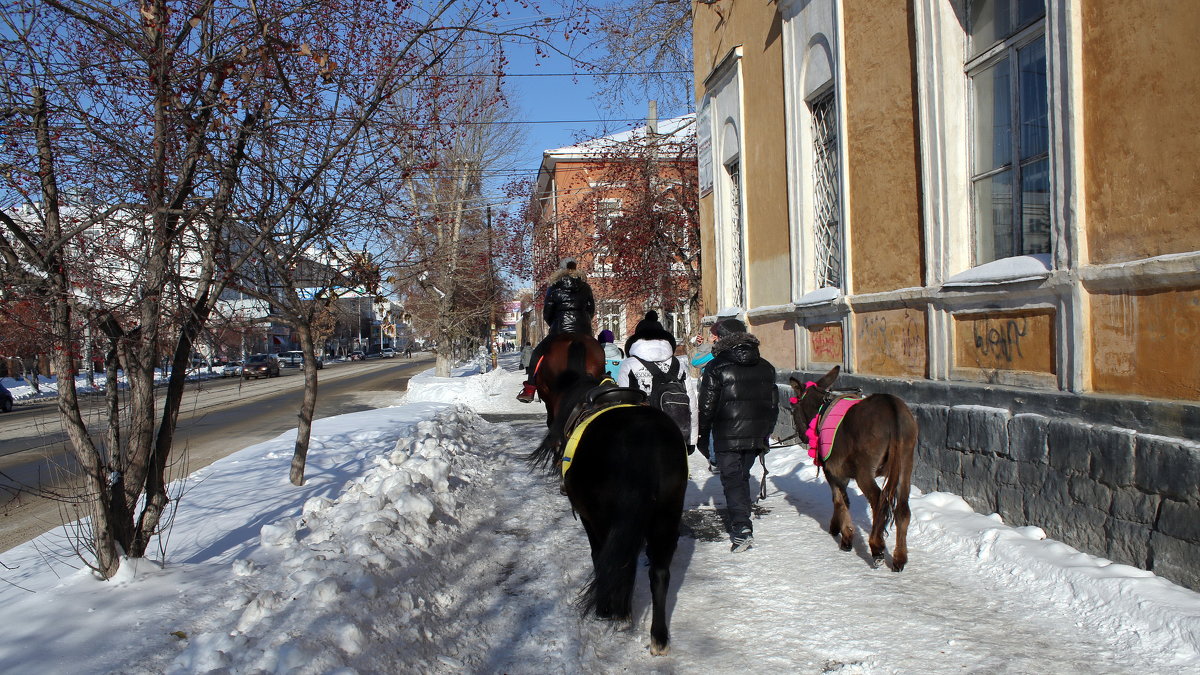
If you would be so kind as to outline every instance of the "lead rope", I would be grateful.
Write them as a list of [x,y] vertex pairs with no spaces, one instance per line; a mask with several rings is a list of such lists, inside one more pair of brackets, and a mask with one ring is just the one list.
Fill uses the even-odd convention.
[[758,498],[755,502],[765,501],[767,494],[767,478],[769,474],[765,462],[766,451],[759,451],[758,458],[763,470],[763,474],[760,483],[760,489]]

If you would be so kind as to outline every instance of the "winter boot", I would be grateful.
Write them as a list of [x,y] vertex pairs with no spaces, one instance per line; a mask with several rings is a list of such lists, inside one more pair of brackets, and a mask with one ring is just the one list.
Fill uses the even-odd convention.
[[523,390],[516,396],[517,400],[526,403],[532,402],[536,393],[536,386],[527,381],[523,383]]

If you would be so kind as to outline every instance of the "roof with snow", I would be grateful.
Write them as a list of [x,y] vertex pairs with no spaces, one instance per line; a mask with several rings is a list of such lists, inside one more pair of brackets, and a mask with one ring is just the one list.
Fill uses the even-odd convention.
[[[569,156],[586,157],[628,144],[644,142],[649,134],[649,125],[645,124],[631,129],[584,141],[574,145],[544,150],[544,157],[564,158]],[[694,130],[695,113],[690,113],[682,116],[658,121],[656,136],[681,140]]]

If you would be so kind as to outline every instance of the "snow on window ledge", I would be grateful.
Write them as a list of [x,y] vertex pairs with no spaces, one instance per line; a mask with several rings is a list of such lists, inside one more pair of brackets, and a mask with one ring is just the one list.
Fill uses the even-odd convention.
[[1001,259],[978,266],[952,276],[941,285],[945,288],[993,286],[1028,281],[1042,280],[1048,278],[1052,271],[1050,254],[1036,254]]
[[832,304],[839,300],[842,296],[841,288],[833,287],[825,287],[808,293],[792,302],[793,306],[798,308],[805,307],[812,307]]

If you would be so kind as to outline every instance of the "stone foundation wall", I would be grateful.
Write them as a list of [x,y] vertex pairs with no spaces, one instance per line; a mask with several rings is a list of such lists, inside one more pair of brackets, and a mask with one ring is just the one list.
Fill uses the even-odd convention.
[[[1151,571],[1181,585],[1200,591],[1200,441],[1200,405],[1168,401],[1152,401],[1031,391],[1012,387],[842,376],[834,388],[860,388],[866,393],[893,393],[908,402],[921,427],[914,472],[914,484],[925,491],[944,491],[960,495],[980,513],[999,513],[1009,525],[1038,525],[1050,536],[1085,552]],[[794,373],[800,381],[815,379],[821,373]],[[790,413],[780,418],[790,424]]]

